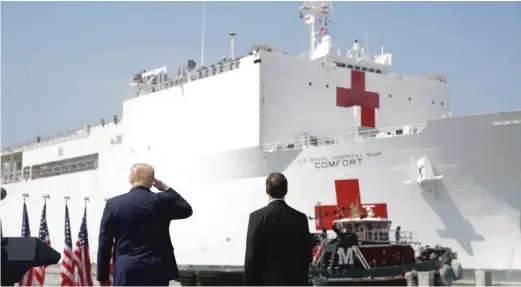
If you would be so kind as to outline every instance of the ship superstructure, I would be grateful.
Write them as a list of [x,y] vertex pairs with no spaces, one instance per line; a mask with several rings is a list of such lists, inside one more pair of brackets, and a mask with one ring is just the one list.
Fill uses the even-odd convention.
[[[284,172],[290,181],[289,204],[312,217],[316,215],[318,201],[325,210],[346,207],[354,203],[374,206],[374,210],[383,210],[406,230],[413,230],[417,239],[424,244],[449,246],[456,251],[465,268],[521,269],[521,150],[521,110],[451,118],[449,87],[444,76],[411,76],[390,74],[392,55],[383,51],[370,58],[357,40],[349,51],[333,51],[332,36],[321,30],[318,19],[329,15],[329,2],[317,4],[304,3],[305,22],[310,22],[310,51],[304,55],[287,55],[268,45],[254,45],[248,56],[227,58],[213,65],[198,67],[195,61],[188,61],[184,69],[175,76],[169,76],[166,67],[137,73],[131,80],[137,96],[124,102],[122,118],[103,119],[99,125],[86,126],[60,137],[38,137],[31,143],[5,149],[2,153],[2,184],[10,194],[1,204],[2,225],[5,236],[20,236],[22,202],[26,200],[32,230],[38,228],[44,193],[49,195],[47,219],[54,249],[63,250],[64,204],[67,195],[73,233],[79,229],[84,204],[87,204],[91,249],[95,254],[100,220],[106,199],[129,190],[128,175],[131,163],[145,161],[155,166],[159,178],[173,185],[193,206],[194,214],[190,219],[171,223],[172,238],[179,264],[242,266],[248,213],[268,203],[263,191],[265,177],[272,171]],[[314,233],[318,227],[310,220],[310,228]],[[335,220],[332,212],[326,223]]]

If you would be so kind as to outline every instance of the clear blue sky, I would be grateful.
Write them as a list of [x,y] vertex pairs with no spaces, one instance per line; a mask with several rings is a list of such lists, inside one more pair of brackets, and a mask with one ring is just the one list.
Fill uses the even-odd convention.
[[[98,123],[100,118],[121,115],[122,101],[130,95],[129,81],[135,72],[165,65],[175,74],[179,66],[188,59],[200,60],[201,2],[75,2],[5,3],[1,5],[1,94],[2,98],[1,121],[1,145],[11,144],[93,123]],[[521,109],[521,2],[443,2],[417,3],[335,2],[329,30],[337,47],[343,39],[345,49],[357,37],[363,40],[367,31],[371,51],[377,51],[379,42],[383,41],[386,50],[393,53],[393,72],[414,75],[438,73],[447,75],[451,88],[453,116],[502,110]],[[298,17],[297,8],[300,2],[207,2],[205,63],[214,62],[229,53],[228,32],[234,30],[239,33],[237,47],[242,54],[252,44],[261,42],[277,45],[290,54],[305,52],[307,48],[306,26]]]

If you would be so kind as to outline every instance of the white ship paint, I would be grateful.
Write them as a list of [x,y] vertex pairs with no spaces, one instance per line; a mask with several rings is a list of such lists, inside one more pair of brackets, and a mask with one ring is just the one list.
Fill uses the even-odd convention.
[[[87,196],[89,238],[94,262],[100,219],[106,198],[128,191],[128,169],[134,162],[145,161],[156,167],[158,177],[171,184],[192,204],[195,213],[190,219],[171,223],[171,234],[179,264],[208,265],[243,265],[248,213],[268,203],[263,191],[265,178],[269,172],[280,171],[287,175],[290,185],[287,201],[294,207],[313,217],[315,203],[335,204],[335,180],[358,179],[362,203],[386,203],[390,219],[402,228],[415,231],[422,244],[441,244],[455,249],[464,268],[521,269],[521,110],[450,118],[449,86],[442,77],[419,77],[388,74],[392,55],[384,52],[369,60],[356,43],[347,56],[331,53],[329,35],[318,47],[311,46],[312,57],[284,55],[266,47],[257,47],[252,55],[216,67],[216,72],[189,72],[180,78],[168,79],[164,68],[147,72],[156,84],[138,84],[139,96],[124,102],[122,121],[107,121],[102,125],[84,127],[69,134],[7,149],[2,152],[2,180],[10,195],[0,204],[4,236],[20,236],[23,196],[26,192],[32,236],[37,236],[44,194],[49,193],[47,216],[52,245],[58,251],[63,250],[64,230],[64,196],[70,196],[69,204],[73,237],[77,236]],[[354,88],[351,76],[361,72],[365,78],[365,90],[379,94],[379,106],[375,113],[375,128],[363,127],[363,111],[359,106],[341,107],[336,105],[338,88]],[[53,162],[93,155],[67,167],[50,168]],[[314,222],[310,222],[310,231],[315,231]]]

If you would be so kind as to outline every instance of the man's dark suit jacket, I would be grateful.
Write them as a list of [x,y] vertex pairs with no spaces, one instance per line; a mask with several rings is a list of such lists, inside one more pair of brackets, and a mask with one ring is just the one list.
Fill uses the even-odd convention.
[[246,286],[303,286],[308,285],[309,266],[312,260],[312,246],[307,217],[302,213],[290,207],[282,200],[273,200],[265,207],[250,214],[247,236],[244,272]]
[[154,286],[167,285],[170,280],[176,279],[179,275],[169,232],[170,221],[176,219],[184,219],[192,216],[192,209],[185,199],[171,188],[164,192],[154,193],[144,187],[137,187],[131,189],[128,193],[117,196],[108,200],[105,207],[101,221],[98,250],[98,266],[97,279],[101,282],[109,279],[110,254],[115,240],[114,257],[113,286]]

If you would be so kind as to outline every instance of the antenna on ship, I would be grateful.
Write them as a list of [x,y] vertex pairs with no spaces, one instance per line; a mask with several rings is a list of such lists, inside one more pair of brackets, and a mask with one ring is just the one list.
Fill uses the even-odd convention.
[[306,22],[310,27],[309,44],[309,48],[308,57],[311,58],[315,49],[315,41],[316,43],[315,36],[316,33],[315,28],[315,16],[318,14],[329,15],[332,9],[332,1],[303,1],[303,4],[299,8],[299,10],[304,11],[306,14],[305,18]]
[[230,37],[231,37],[230,41],[231,49],[231,59],[234,59],[235,57],[236,44],[236,40],[237,32],[229,32]]
[[205,11],[206,1],[203,1],[202,12],[202,29],[201,48],[201,59],[200,63],[202,67],[203,66],[204,60],[204,48],[205,30]]
[[368,46],[368,41],[367,30],[365,33],[365,41],[364,54],[366,55],[363,55],[365,60],[370,60],[370,52]]

